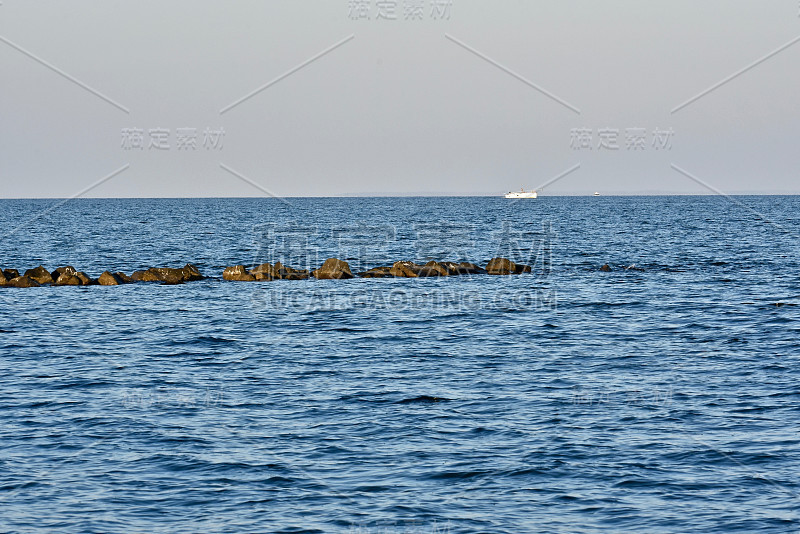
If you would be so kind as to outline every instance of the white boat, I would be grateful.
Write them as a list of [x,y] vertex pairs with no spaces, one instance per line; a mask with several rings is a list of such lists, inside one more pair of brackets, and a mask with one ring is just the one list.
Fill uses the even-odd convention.
[[538,197],[537,192],[534,190],[530,191],[526,191],[522,189],[518,192],[510,192],[504,195],[505,198],[511,199],[534,198],[534,199]]
[[600,196],[600,193],[598,192],[594,192],[594,196]]

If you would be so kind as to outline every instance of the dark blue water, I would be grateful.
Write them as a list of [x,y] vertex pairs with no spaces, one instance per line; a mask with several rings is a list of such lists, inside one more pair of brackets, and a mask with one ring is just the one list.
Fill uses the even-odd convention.
[[[800,524],[800,197],[707,197],[547,198],[519,202],[490,198],[302,199],[286,204],[274,199],[128,200],[73,200],[48,211],[54,201],[0,200],[0,268],[71,265],[90,274],[193,263],[211,279],[179,286],[144,284],[115,287],[0,289],[0,532],[477,532],[797,532]],[[498,254],[534,266],[532,274],[513,277],[468,276],[455,278],[233,283],[220,280],[224,265],[282,260],[297,267],[315,267],[330,255],[349,260],[355,269],[404,259],[485,261]]]

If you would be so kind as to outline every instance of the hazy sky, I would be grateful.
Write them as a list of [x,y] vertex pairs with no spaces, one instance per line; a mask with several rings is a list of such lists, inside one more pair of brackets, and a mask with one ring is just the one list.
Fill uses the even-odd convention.
[[0,197],[68,197],[117,172],[84,197],[257,196],[267,191],[284,197],[371,194],[499,194],[513,189],[538,187],[571,170],[544,190],[544,194],[709,193],[696,179],[725,192],[799,192],[800,50],[799,0],[623,0],[479,1],[406,0],[146,1],[72,1],[2,0],[0,7]]

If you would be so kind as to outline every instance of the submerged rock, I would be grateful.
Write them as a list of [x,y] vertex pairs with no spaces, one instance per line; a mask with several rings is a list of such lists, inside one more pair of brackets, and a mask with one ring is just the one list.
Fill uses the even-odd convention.
[[393,278],[394,276],[391,272],[392,267],[376,267],[363,272],[356,273],[358,276],[364,278]]
[[354,277],[347,262],[334,258],[328,258],[320,268],[312,272],[313,276],[318,279],[349,279]]
[[40,285],[49,284],[53,284],[54,282],[53,278],[50,272],[41,265],[37,267],[26,271],[23,276],[31,279],[37,281]]
[[39,287],[42,285],[34,279],[24,275],[13,278],[7,282],[7,287],[22,288]]
[[626,271],[630,271],[645,272],[645,269],[643,268],[638,267],[634,264],[631,265],[625,268]]
[[531,272],[531,267],[526,265],[518,264],[506,258],[497,257],[492,259],[487,263],[486,272],[491,275],[506,275],[527,273]]
[[410,398],[408,398],[398,401],[397,404],[426,404],[431,403],[446,402],[450,400],[442,397],[437,397],[426,395],[421,395],[421,396]]
[[481,267],[475,264],[467,262],[462,262],[457,265],[457,270],[459,275],[470,274],[485,274],[487,271]]
[[603,272],[610,272],[612,271],[611,267],[607,264],[602,265],[599,270]]
[[99,285],[106,286],[114,286],[121,285],[125,283],[121,277],[108,271],[104,271],[100,276],[98,280]]

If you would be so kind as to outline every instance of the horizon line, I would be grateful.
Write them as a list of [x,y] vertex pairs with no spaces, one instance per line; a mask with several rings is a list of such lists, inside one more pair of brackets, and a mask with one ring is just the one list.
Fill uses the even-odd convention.
[[[403,193],[392,192],[388,193],[357,193],[338,195],[313,195],[296,196],[292,195],[269,197],[259,195],[243,196],[148,196],[78,197],[71,200],[118,200],[139,199],[144,200],[165,199],[177,200],[204,199],[265,199],[269,200],[310,198],[314,199],[337,198],[499,198],[503,198],[504,193],[484,193],[462,194],[434,193]],[[538,198],[529,200],[539,200],[543,198],[586,197],[664,197],[707,196],[712,197],[720,195],[712,192],[628,192],[613,191],[596,195],[592,193],[574,193],[540,194]],[[731,196],[800,196],[800,192],[784,192],[780,191],[766,192],[737,191],[725,194]],[[0,197],[0,200],[63,200],[70,197]]]

